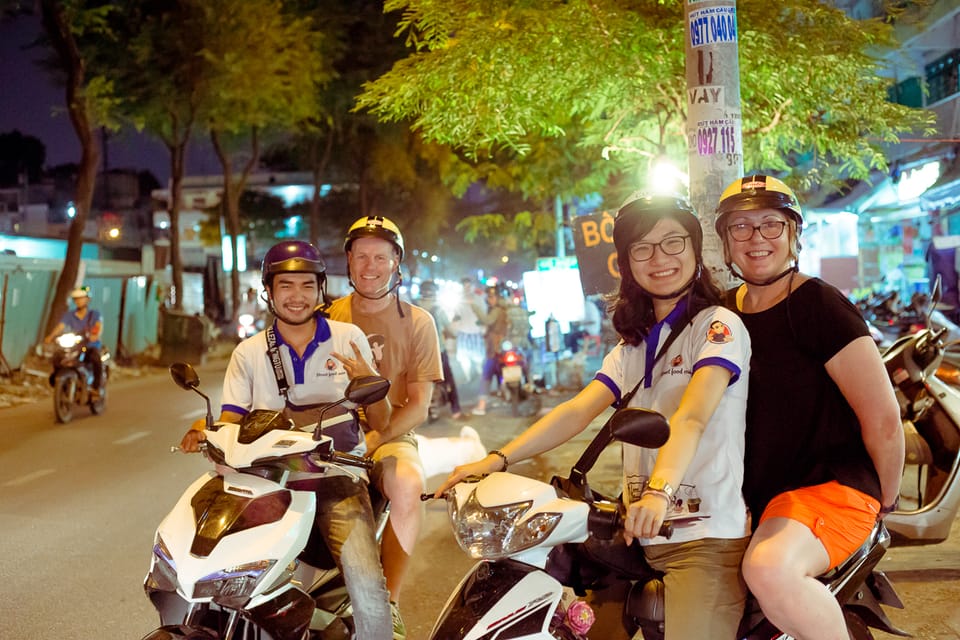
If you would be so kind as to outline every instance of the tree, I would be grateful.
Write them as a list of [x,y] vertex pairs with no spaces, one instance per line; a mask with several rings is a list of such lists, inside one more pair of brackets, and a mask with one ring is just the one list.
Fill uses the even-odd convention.
[[[358,103],[385,120],[411,119],[427,139],[456,145],[479,159],[503,147],[527,154],[537,138],[560,138],[579,127],[577,141],[600,166],[606,158],[622,170],[635,170],[639,158],[653,158],[665,153],[679,159],[686,156],[685,124],[688,100],[685,89],[682,2],[678,0],[577,0],[534,3],[502,0],[388,0],[386,9],[402,11],[401,27],[415,51],[380,78],[366,85]],[[886,167],[882,144],[895,141],[900,133],[922,128],[930,124],[929,114],[888,102],[880,55],[895,44],[891,25],[875,20],[858,21],[819,0],[789,0],[773,5],[765,0],[739,0],[738,11],[745,165],[751,170],[791,171],[803,157],[806,183],[838,176],[866,178],[871,169]]]
[[[237,255],[237,237],[240,232],[239,200],[249,174],[259,163],[261,132],[274,128],[290,128],[306,120],[317,111],[317,88],[330,78],[328,62],[320,56],[323,35],[309,18],[289,12],[281,0],[263,0],[256,2],[241,0],[207,0],[202,4],[206,19],[205,40],[202,56],[211,67],[210,88],[215,100],[211,101],[206,124],[224,173],[223,205],[226,231],[230,238],[233,255]],[[231,143],[239,137],[248,140],[251,148],[235,175]],[[239,305],[241,292],[236,260],[230,277],[234,316]]]
[[144,129],[161,140],[170,153],[170,199],[168,203],[173,309],[181,309],[183,301],[183,270],[180,252],[180,215],[187,146],[210,101],[208,65],[202,54],[206,26],[202,0],[160,0],[148,3],[122,3],[123,10],[112,14],[116,41],[100,41],[93,44],[91,53],[111,69],[118,95],[123,96],[118,108],[123,117],[139,129]]
[[0,133],[0,186],[13,186],[19,184],[22,178],[26,178],[29,182],[37,182],[42,172],[46,156],[46,147],[37,137],[22,134],[18,129],[7,133]]
[[92,203],[95,181],[100,159],[100,148],[95,134],[99,126],[109,124],[108,114],[112,105],[112,88],[108,79],[97,69],[89,69],[81,44],[88,39],[109,38],[110,34],[105,20],[112,8],[108,5],[98,6],[79,0],[40,0],[39,4],[43,27],[54,55],[54,63],[64,77],[65,95],[68,114],[81,146],[81,156],[77,176],[74,202],[77,212],[69,227],[67,250],[57,284],[44,333],[48,334],[54,329],[66,308],[68,293],[76,285],[83,239],[83,232]]

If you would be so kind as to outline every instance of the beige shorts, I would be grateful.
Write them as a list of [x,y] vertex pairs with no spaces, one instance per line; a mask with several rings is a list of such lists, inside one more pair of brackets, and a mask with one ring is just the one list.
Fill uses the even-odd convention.
[[416,438],[412,432],[408,432],[380,445],[370,456],[377,464],[371,475],[371,481],[383,491],[383,478],[391,468],[395,468],[397,464],[404,464],[418,470],[424,487],[426,483],[425,471],[420,456]]

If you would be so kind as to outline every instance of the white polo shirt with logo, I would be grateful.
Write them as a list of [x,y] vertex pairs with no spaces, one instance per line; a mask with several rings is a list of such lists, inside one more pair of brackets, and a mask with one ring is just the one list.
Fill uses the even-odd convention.
[[[666,319],[654,326],[646,342],[635,347],[620,343],[605,358],[595,379],[607,386],[617,398],[616,404],[643,379],[643,383],[628,405],[658,411],[669,420],[676,410],[694,372],[703,366],[722,366],[732,373],[728,387],[706,427],[680,486],[675,488],[674,502],[667,515],[668,519],[690,516],[708,516],[696,523],[677,527],[669,540],[662,537],[641,540],[642,544],[676,543],[705,538],[740,538],[749,534],[742,491],[745,438],[745,421],[749,365],[751,352],[749,336],[740,319],[727,308],[716,306],[702,310],[690,323],[677,327],[670,326],[680,321],[685,303],[681,301]],[[654,466],[658,451],[623,444],[624,500],[626,504],[638,500]],[[655,365],[656,356],[673,328],[682,331]]]
[[[354,325],[326,319],[318,315],[315,336],[306,348],[302,358],[284,342],[280,332],[276,333],[278,347],[288,385],[288,400],[293,409],[340,400],[349,381],[349,377],[342,363],[331,354],[335,352],[350,357],[355,357],[350,342],[354,342],[372,370],[376,371],[370,346],[364,332]],[[244,415],[254,409],[283,410],[286,405],[280,393],[270,359],[265,331],[261,331],[239,343],[234,350],[225,374],[221,401],[222,409]],[[359,433],[359,443],[347,452],[362,456],[367,452],[364,438]]]

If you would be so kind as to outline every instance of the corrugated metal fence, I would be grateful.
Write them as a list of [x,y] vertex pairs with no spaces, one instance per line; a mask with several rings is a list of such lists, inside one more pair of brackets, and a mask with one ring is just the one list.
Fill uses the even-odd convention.
[[[132,357],[157,343],[160,302],[156,277],[141,272],[139,263],[88,261],[84,264],[87,275],[83,283],[91,287],[91,308],[99,310],[103,317],[103,342],[117,358]],[[2,255],[0,264],[0,368],[17,369],[36,344],[42,342],[44,329],[62,262],[55,260],[24,259]]]

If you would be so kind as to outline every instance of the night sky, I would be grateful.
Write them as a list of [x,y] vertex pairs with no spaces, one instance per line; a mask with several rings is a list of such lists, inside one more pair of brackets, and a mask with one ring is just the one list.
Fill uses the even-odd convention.
[[[20,17],[13,20],[0,21],[0,132],[16,131],[39,138],[46,147],[46,165],[50,166],[79,161],[80,147],[65,109],[65,91],[54,84],[48,73],[33,63],[45,55],[44,49],[38,48],[23,50],[40,32],[40,20],[34,17]],[[138,170],[149,169],[163,185],[169,178],[169,156],[165,147],[153,138],[130,129],[110,134],[107,157],[111,169],[128,168]],[[188,153],[187,166],[189,174],[219,174],[219,165],[209,152],[192,147]]]

